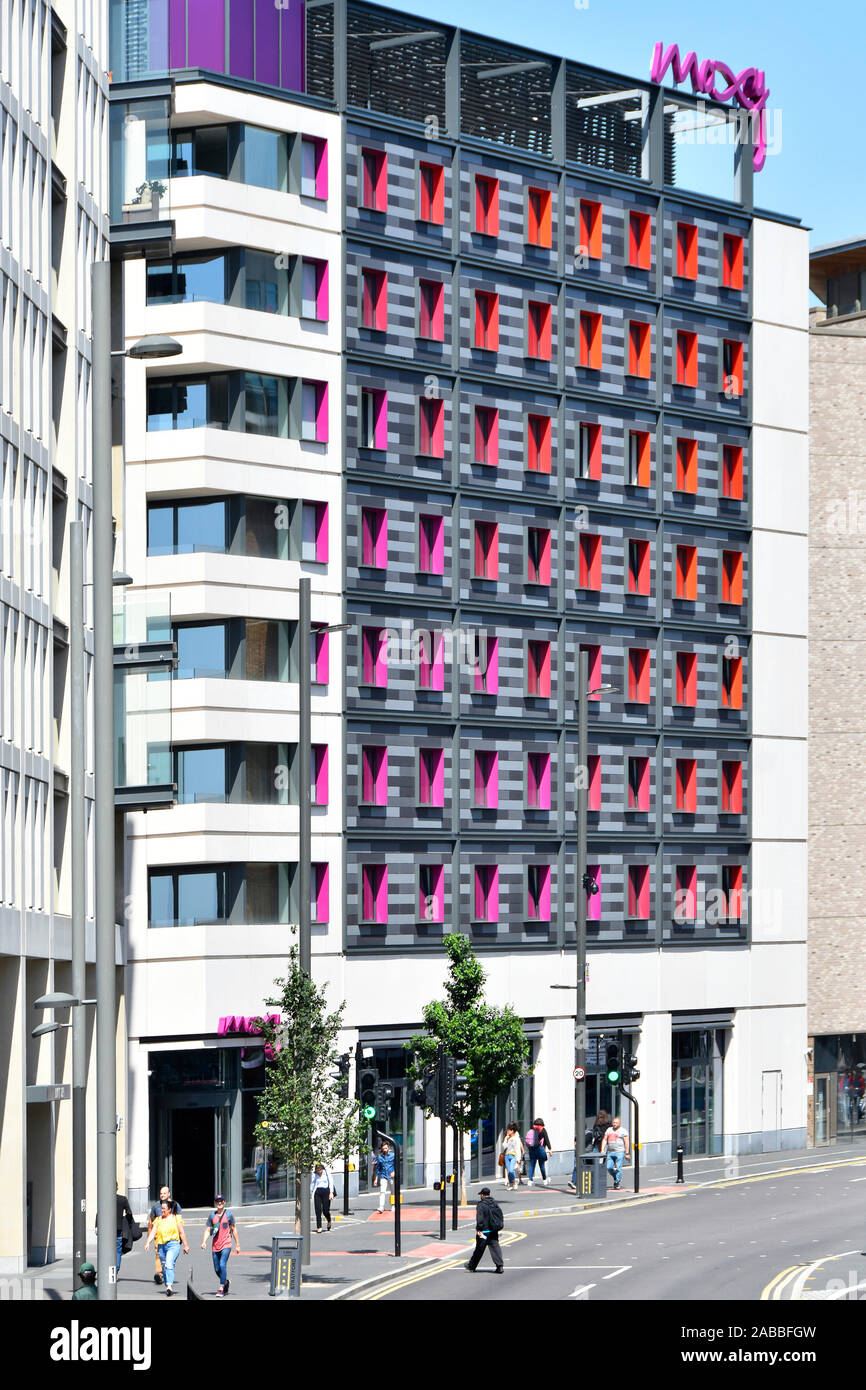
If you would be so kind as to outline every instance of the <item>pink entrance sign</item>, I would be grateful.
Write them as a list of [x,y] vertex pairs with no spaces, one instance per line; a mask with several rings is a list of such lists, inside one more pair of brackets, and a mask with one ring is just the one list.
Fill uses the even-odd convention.
[[[766,87],[764,71],[751,67],[736,74],[725,64],[717,60],[709,60],[699,63],[694,52],[688,52],[681,61],[677,44],[665,50],[662,41],[655,45],[650,77],[653,82],[661,83],[668,68],[672,69],[673,84],[677,85],[690,78],[693,91],[702,93],[713,100],[722,102],[735,100],[742,109],[758,113],[753,158],[754,171],[760,171],[764,165],[767,147],[765,107],[770,93]],[[715,82],[717,74],[727,85],[722,90],[716,90]]]

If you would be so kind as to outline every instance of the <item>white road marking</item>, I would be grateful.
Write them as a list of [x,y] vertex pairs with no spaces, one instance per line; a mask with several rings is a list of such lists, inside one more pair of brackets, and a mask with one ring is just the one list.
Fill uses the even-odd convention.
[[610,1279],[615,1277],[631,1268],[633,1266],[623,1266],[618,1269],[607,1275],[603,1276],[604,1279]]
[[579,1298],[597,1285],[593,1283],[587,1285],[579,1286],[567,1297],[571,1298]]

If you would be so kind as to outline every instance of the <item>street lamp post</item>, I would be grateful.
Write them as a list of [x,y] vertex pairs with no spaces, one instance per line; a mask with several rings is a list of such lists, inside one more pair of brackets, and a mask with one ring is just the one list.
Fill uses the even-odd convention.
[[[83,523],[74,519],[70,525],[70,666],[71,712],[70,803],[72,864],[71,973],[71,993],[81,1001],[86,993],[85,932],[86,892],[86,844],[84,759],[85,747],[84,631],[84,556]],[[72,1185],[73,1291],[80,1286],[79,1268],[86,1258],[86,1099],[87,1065],[85,1019],[82,1004],[72,1007]]]
[[[588,651],[581,649],[578,656],[578,747],[576,902],[576,993],[575,1016],[575,1067],[582,1068],[585,1077],[587,1033],[586,1010],[586,891],[584,883],[587,853],[588,765]],[[584,1151],[586,1123],[586,1079],[575,1079],[575,1168],[579,1171],[581,1155]],[[580,1192],[580,1172],[575,1172],[575,1188]]]

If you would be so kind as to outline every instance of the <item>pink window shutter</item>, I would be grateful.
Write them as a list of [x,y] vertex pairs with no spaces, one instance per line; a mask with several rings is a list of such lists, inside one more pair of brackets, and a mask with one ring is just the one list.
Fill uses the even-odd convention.
[[374,424],[374,448],[382,450],[387,449],[387,392],[373,392]]
[[432,321],[432,336],[435,341],[444,341],[444,285],[440,285],[434,295]]
[[[601,891],[595,894],[587,894],[586,900],[587,906],[587,920],[594,921],[600,921],[601,917]],[[593,879],[600,888],[600,866],[596,865],[587,865],[587,872],[589,877]]]
[[498,771],[498,753],[494,753],[490,755],[490,760],[488,782],[488,805],[492,807],[498,807],[499,802]]
[[483,754],[476,752],[474,762],[475,804],[483,807],[486,803],[486,787],[485,770]]
[[476,920],[484,920],[485,916],[486,902],[485,884],[481,867],[475,869],[475,916]]
[[375,543],[375,563],[378,568],[386,568],[388,557],[388,541],[387,510],[381,510],[377,516],[378,524]]
[[428,517],[420,516],[419,521],[418,546],[419,566],[420,571],[425,573],[432,572],[432,554],[429,521]]
[[326,322],[329,318],[329,265],[327,261],[318,263],[317,274],[317,319]]
[[545,866],[540,872],[538,915],[539,920],[549,922],[551,914],[551,867]]
[[591,811],[601,811],[601,756],[597,754],[589,754],[587,760],[587,776],[588,786],[587,809]]
[[419,800],[422,805],[432,804],[432,785],[430,771],[430,765],[426,751],[422,749],[419,753],[418,760],[418,778]]
[[374,637],[376,654],[375,673],[375,686],[383,687],[387,686],[387,640],[385,634],[380,631]]
[[316,560],[321,563],[326,563],[329,557],[328,534],[328,504],[316,504]]
[[375,327],[375,311],[374,282],[372,273],[365,270],[362,274],[362,325],[368,328]]
[[434,691],[444,691],[444,636],[442,632],[433,632],[432,637],[433,648],[432,652],[431,687]]
[[377,805],[387,805],[388,764],[388,749],[378,749],[374,756],[376,763],[375,790],[375,800]]
[[316,666],[317,684],[327,685],[329,680],[329,634],[320,632],[318,645]]
[[316,864],[316,922],[323,923],[329,921],[329,864]]
[[388,871],[387,866],[381,866],[378,870],[379,879],[376,897],[376,921],[382,923],[387,922],[388,918]]
[[444,457],[444,401],[433,402],[432,453],[434,457],[440,458]]
[[540,809],[551,810],[551,758],[549,754],[542,755],[541,775],[538,787],[538,804]]
[[364,867],[362,871],[362,913],[365,921],[372,921],[374,917],[374,893],[373,876],[374,870],[370,867]]
[[327,805],[329,797],[329,750],[327,744],[320,747],[316,779],[316,802],[320,805]]
[[365,684],[374,684],[376,669],[376,650],[374,644],[375,633],[373,629],[364,629],[362,635],[362,651],[363,679]]
[[435,899],[436,921],[444,921],[444,867],[438,867],[435,873],[433,887],[433,895]]
[[432,572],[438,574],[444,573],[444,518],[435,518],[434,523],[432,554]]
[[539,776],[538,755],[530,755],[527,760],[527,803],[530,808],[539,808]]
[[497,866],[493,866],[488,870],[489,878],[488,880],[489,888],[487,900],[488,904],[488,920],[494,921],[498,921],[499,917],[499,870]]
[[328,142],[324,139],[315,141],[317,148],[316,179],[316,197],[325,201],[328,196]]
[[365,804],[373,804],[375,797],[375,783],[373,763],[374,750],[370,748],[363,748],[362,753],[362,799]]
[[432,790],[433,794],[433,804],[437,806],[444,806],[444,751],[440,750],[435,759],[433,774]]

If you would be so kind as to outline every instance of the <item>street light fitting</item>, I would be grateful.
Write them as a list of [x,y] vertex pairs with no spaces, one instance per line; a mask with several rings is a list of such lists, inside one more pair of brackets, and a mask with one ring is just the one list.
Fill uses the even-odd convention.
[[31,1036],[35,1038],[44,1035],[57,1031],[62,1027],[68,1028],[72,1025],[66,1024],[62,1025],[55,1022],[41,1024],[31,1031]]
[[621,688],[611,684],[602,684],[602,685],[587,692],[590,696],[604,693],[619,692]]
[[59,992],[43,995],[34,1002],[35,1009],[53,1009],[66,1008],[78,1005],[82,1002],[78,997],[66,993]]
[[164,334],[145,335],[129,348],[124,350],[119,354],[137,360],[150,360],[176,356],[182,353],[182,346],[176,339]]

